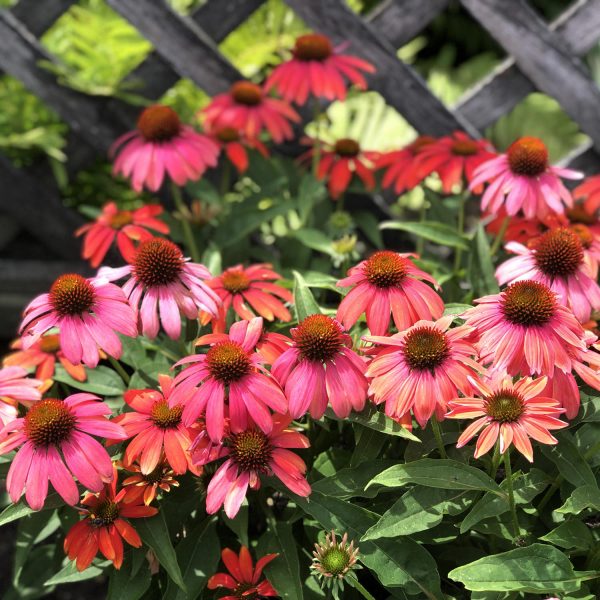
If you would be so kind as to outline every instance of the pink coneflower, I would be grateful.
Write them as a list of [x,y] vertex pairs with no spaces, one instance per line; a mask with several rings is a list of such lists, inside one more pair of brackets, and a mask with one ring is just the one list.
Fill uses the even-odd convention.
[[372,335],[385,335],[388,330],[391,314],[398,330],[402,331],[420,320],[435,320],[442,316],[445,305],[439,295],[420,280],[424,280],[439,288],[436,280],[428,274],[415,266],[410,258],[417,256],[413,254],[402,254],[391,251],[384,250],[375,252],[369,259],[363,261],[348,271],[349,276],[337,282],[338,287],[353,287],[341,302],[337,312],[337,319],[348,329],[354,325],[361,314],[366,313],[367,324]]
[[573,197],[577,199],[583,199],[583,204],[587,213],[594,214],[600,207],[600,175],[594,175],[596,176],[589,177],[582,183],[573,190]]
[[499,453],[504,454],[512,444],[531,462],[533,462],[533,450],[529,437],[545,444],[558,444],[557,440],[551,435],[549,430],[561,429],[569,425],[557,418],[565,411],[557,400],[541,395],[547,383],[546,377],[535,379],[527,377],[514,383],[511,377],[497,373],[485,382],[469,377],[470,381],[479,397],[456,398],[447,404],[451,410],[445,417],[463,419],[477,419],[467,427],[457,441],[457,448],[463,447],[479,432],[483,429],[478,438],[474,456],[478,458],[490,450],[499,438]]
[[569,307],[581,322],[589,321],[592,310],[600,310],[600,286],[591,278],[592,271],[584,259],[584,252],[580,237],[568,228],[556,228],[548,231],[534,241],[533,247],[528,248],[516,242],[510,242],[505,246],[508,251],[518,255],[502,263],[496,270],[496,278],[501,285],[521,280],[533,280],[541,282],[557,293],[562,303]]
[[342,138],[331,144],[308,138],[307,142],[314,146],[300,157],[300,161],[307,162],[311,160],[315,151],[315,147],[318,142],[320,149],[320,156],[316,174],[318,180],[327,180],[328,189],[332,199],[337,200],[348,188],[354,175],[358,176],[367,190],[371,190],[375,187],[374,170],[374,164],[380,153],[362,150],[359,144],[356,140],[348,138]]
[[[433,172],[437,173],[442,183],[442,190],[444,194],[451,194],[458,187],[462,187],[464,181],[470,184],[474,177],[474,172],[480,165],[496,156],[490,143],[486,140],[473,140],[463,132],[457,131],[451,135],[443,137],[421,147],[416,163],[418,172],[421,178]],[[481,184],[472,191],[479,194],[483,189],[483,185]]]
[[309,410],[312,417],[318,419],[323,415],[329,402],[337,416],[346,418],[352,410],[359,411],[364,408],[367,396],[367,381],[365,375],[366,363],[352,349],[352,340],[341,325],[333,318],[318,313],[307,317],[291,330],[294,344],[276,360],[272,367],[272,373],[284,388],[289,402],[289,413],[294,418],[299,418]]
[[256,150],[265,158],[269,158],[269,151],[261,141],[256,138],[249,138],[244,135],[243,132],[231,127],[221,127],[221,128],[206,132],[219,146],[223,151],[228,160],[233,164],[237,171],[241,174],[245,172],[249,165],[249,160],[247,148]]
[[26,500],[32,509],[37,510],[42,508],[46,499],[49,481],[66,503],[72,506],[79,501],[79,492],[73,476],[85,487],[96,492],[101,490],[105,482],[110,482],[113,476],[112,462],[106,450],[92,435],[114,439],[123,439],[127,436],[120,426],[103,418],[111,413],[111,409],[96,396],[86,393],[77,393],[63,400],[53,399],[44,399],[35,403],[23,418],[18,418],[7,424],[0,430],[0,454],[5,454],[21,445],[10,467],[7,478],[7,490],[12,501],[17,503],[25,487]]
[[280,413],[287,412],[287,401],[280,387],[263,367],[263,357],[254,350],[263,333],[263,319],[258,317],[248,321],[233,323],[228,334],[208,334],[198,339],[197,345],[212,344],[207,353],[189,356],[178,362],[175,366],[188,365],[174,380],[175,386],[171,394],[169,403],[171,407],[181,402],[184,406],[183,415],[183,425],[190,426],[201,414],[205,414],[206,427],[212,440],[219,443],[223,436],[225,400],[228,401],[232,430],[238,432],[247,428],[249,416],[266,434],[270,433],[273,425],[268,408]]
[[272,265],[265,263],[251,265],[245,269],[242,265],[236,265],[225,270],[222,274],[208,282],[211,288],[217,293],[223,304],[224,312],[232,306],[237,315],[243,319],[251,319],[255,317],[255,313],[270,321],[277,319],[286,322],[291,321],[291,315],[281,300],[290,303],[294,300],[290,291],[272,282],[281,279],[280,275],[272,270]]
[[216,471],[207,488],[206,507],[207,514],[215,514],[223,505],[228,518],[235,518],[246,495],[248,487],[255,490],[259,489],[261,484],[260,475],[268,476],[273,475],[295,494],[306,498],[312,491],[305,477],[306,466],[303,460],[288,449],[308,448],[310,444],[305,436],[288,427],[291,420],[289,416],[267,415],[272,422],[267,434],[251,423],[237,431],[232,428],[221,446],[211,449],[208,437],[201,433],[193,444],[192,453],[195,464],[203,465],[226,455],[227,459]]
[[346,96],[346,86],[345,79],[364,91],[368,86],[361,72],[374,73],[376,68],[370,63],[357,57],[341,53],[346,44],[335,47],[327,36],[315,33],[298,36],[293,51],[293,58],[275,67],[265,83],[265,90],[268,91],[273,88],[287,101],[302,105],[306,103],[309,95],[330,100],[344,100]]
[[245,545],[240,547],[239,557],[229,547],[222,550],[221,557],[229,573],[218,573],[210,577],[206,586],[211,590],[225,588],[231,591],[229,595],[223,596],[219,600],[231,600],[273,597],[279,595],[267,579],[260,580],[264,567],[276,558],[279,554],[269,554],[260,558],[254,566],[249,550]]
[[287,336],[274,332],[264,331],[256,346],[257,350],[261,355],[266,365],[273,365],[276,360],[289,348],[292,342]]
[[95,221],[82,226],[75,231],[76,236],[84,235],[82,257],[90,262],[92,267],[99,267],[115,239],[120,253],[127,262],[131,261],[135,252],[135,244],[155,237],[148,229],[164,234],[169,234],[169,226],[155,217],[163,213],[163,208],[159,205],[147,205],[135,210],[119,210],[115,202],[108,202],[103,206],[102,211]]
[[465,312],[462,316],[467,324],[475,328],[479,334],[478,346],[482,363],[513,376],[542,375],[548,377],[548,386],[553,390],[545,392],[561,402],[565,409],[568,418],[573,418],[579,410],[579,391],[572,374],[573,370],[590,386],[600,390],[600,355],[587,347],[597,339],[591,332],[586,332],[570,310],[559,302],[556,294],[545,285],[535,281],[524,280],[512,284],[501,293],[474,300],[478,306]]
[[23,344],[22,339],[17,339],[10,346],[16,351],[6,356],[3,360],[3,366],[18,366],[26,368],[36,367],[35,377],[41,380],[53,379],[57,359],[69,375],[74,379],[81,382],[86,381],[87,377],[86,370],[82,364],[74,364],[65,357],[60,347],[60,339],[58,334],[46,334],[40,338],[26,350],[23,350]]
[[292,139],[294,135],[290,122],[300,122],[300,117],[292,107],[285,101],[270,97],[265,93],[262,87],[249,81],[238,81],[231,86],[229,92],[217,95],[202,111],[205,127],[211,130],[218,130],[226,127],[242,132],[247,139],[254,139],[258,137],[265,129],[276,143],[280,143],[287,139]]
[[140,331],[149,338],[156,338],[161,325],[170,338],[178,339],[181,332],[181,313],[190,319],[196,319],[200,310],[210,313],[214,317],[218,315],[219,298],[204,281],[212,276],[204,265],[190,262],[183,255],[178,246],[168,240],[157,238],[140,244],[135,254],[132,264],[118,268],[102,268],[99,274],[113,281],[131,275],[122,288],[135,311]]
[[134,313],[121,289],[101,278],[87,279],[77,274],[65,274],[58,277],[52,285],[49,293],[38,296],[26,307],[20,328],[23,350],[29,350],[43,334],[57,326],[59,330],[59,343],[65,357],[73,364],[83,363],[90,368],[96,367],[100,359],[99,348],[114,358],[119,358],[122,352],[122,345],[115,331],[131,337],[136,337],[137,333]]
[[559,178],[576,179],[582,178],[582,174],[576,171],[549,165],[548,160],[548,151],[545,145],[540,139],[533,137],[521,137],[508,148],[507,152],[482,164],[476,171],[470,185],[470,190],[475,190],[484,183],[490,183],[482,197],[482,210],[495,214],[503,207],[511,217],[522,210],[527,218],[537,217],[542,219],[551,212],[562,213],[565,205],[572,206],[573,200],[570,193]]
[[381,349],[374,357],[367,370],[367,376],[372,378],[369,390],[376,404],[385,402],[385,413],[392,418],[401,418],[411,409],[420,426],[424,427],[435,411],[439,421],[445,415],[447,402],[458,396],[459,391],[466,395],[473,389],[467,378],[484,369],[472,357],[478,354],[470,339],[475,331],[470,327],[465,325],[449,330],[453,320],[451,315],[435,321],[419,321],[407,330],[388,337],[364,336],[364,340],[380,345]]
[[401,194],[413,188],[432,172],[426,172],[422,165],[419,164],[419,155],[425,148],[437,140],[430,136],[419,136],[418,138],[400,150],[396,150],[380,154],[375,161],[375,170],[387,168],[381,183],[383,188],[388,188],[393,186],[396,194]]
[[164,453],[168,463],[176,474],[183,474],[192,466],[188,452],[196,433],[182,424],[183,405],[179,404],[169,405],[169,399],[174,381],[166,375],[157,375],[162,392],[150,389],[125,391],[123,399],[135,411],[123,413],[112,421],[122,426],[129,438],[133,438],[127,446],[123,456],[123,463],[126,468],[138,459],[142,474],[148,475],[158,466]]
[[113,166],[113,173],[122,175],[131,180],[134,191],[141,192],[144,185],[151,191],[156,191],[161,187],[166,173],[178,186],[183,186],[186,182],[199,179],[207,168],[216,166],[219,152],[219,146],[208,137],[200,134],[189,126],[182,124],[176,112],[169,107],[161,105],[152,105],[143,110],[137,122],[137,129],[124,134],[115,141],[110,150],[111,156],[118,154]]
[[26,370],[19,366],[6,366],[0,369],[0,425],[4,425],[17,417],[17,406],[18,402],[28,405],[41,399],[41,394],[40,387],[44,382],[37,379],[29,378]]

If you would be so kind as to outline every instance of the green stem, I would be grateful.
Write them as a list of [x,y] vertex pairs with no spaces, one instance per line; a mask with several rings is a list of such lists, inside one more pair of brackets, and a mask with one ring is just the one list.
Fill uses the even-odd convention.
[[495,446],[494,453],[493,455],[489,473],[490,478],[495,479],[498,467],[500,462],[501,456],[499,449],[499,441]]
[[314,100],[314,114],[313,119],[315,123],[315,127],[316,131],[314,144],[313,147],[312,168],[314,177],[317,178],[317,173],[321,155],[320,122],[321,109],[319,100],[316,97]]
[[434,436],[436,440],[441,458],[446,459],[447,457],[441,431],[440,425],[435,416],[432,416],[430,421],[432,425]]
[[510,222],[510,217],[506,216],[503,221],[496,237],[494,241],[490,250],[490,253],[492,257],[496,254],[498,250],[504,239],[505,234],[507,229]]
[[515,540],[520,534],[520,530],[517,517],[515,500],[514,499],[514,494],[511,463],[510,456],[510,449],[507,449],[504,454],[505,474],[505,480],[506,480],[509,498],[509,504],[512,518]]
[[[423,223],[426,219],[428,205],[427,207],[427,200],[424,196],[422,204],[419,210],[419,223]],[[416,242],[416,252],[421,258],[424,250],[424,246],[425,240],[420,235]]]
[[109,356],[108,359],[112,366],[122,379],[124,383],[128,386],[130,381],[130,377],[121,364],[113,357]]
[[344,210],[344,206],[345,194],[346,193],[342,192],[336,202],[336,210],[337,212],[341,212]]
[[554,494],[561,484],[564,478],[560,475],[558,475],[551,484],[539,503],[537,507],[537,512],[540,513]]
[[192,231],[190,222],[186,218],[187,208],[184,203],[180,189],[174,184],[171,187],[174,203],[180,214],[183,231],[186,241],[188,247],[194,262],[200,262],[201,257]]
[[220,192],[221,198],[224,198],[225,194],[229,191],[231,170],[231,165],[228,161],[224,161],[222,168],[222,174],[220,188]]
[[375,600],[374,596],[373,596],[362,586],[356,577],[352,576],[348,576],[347,579],[348,583],[353,587],[367,600]]
[[[464,235],[465,215],[465,209],[466,201],[469,195],[464,193],[460,195],[458,216],[458,220],[457,231],[458,235],[462,237]],[[461,265],[462,253],[462,248],[456,248],[454,260],[454,272],[456,275],[459,271]]]

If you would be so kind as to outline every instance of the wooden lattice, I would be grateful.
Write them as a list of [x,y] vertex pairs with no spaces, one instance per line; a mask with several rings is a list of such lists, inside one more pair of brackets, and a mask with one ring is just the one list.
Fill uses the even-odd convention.
[[[418,132],[439,136],[460,128],[475,136],[508,112],[527,95],[537,89],[556,99],[567,113],[589,137],[592,143],[576,150],[567,161],[579,168],[600,169],[600,92],[579,59],[600,39],[600,0],[579,0],[571,4],[559,18],[547,25],[525,0],[459,0],[510,56],[486,78],[466,93],[452,109],[445,107],[415,71],[397,58],[396,49],[414,38],[429,22],[447,7],[448,0],[386,0],[365,19],[357,15],[341,0],[284,0],[310,27],[330,36],[335,42],[350,41],[353,52],[377,65],[377,73],[370,78],[370,87],[380,93]],[[176,14],[164,0],[107,0],[108,4],[139,30],[156,49],[127,78],[141,85],[140,95],[155,101],[182,77],[188,78],[210,95],[224,91],[242,75],[218,50],[218,44],[260,6],[264,0],[209,0],[187,18]],[[57,61],[43,49],[38,39],[75,0],[21,0],[13,9],[0,11],[0,68],[20,81],[50,107],[70,126],[67,150],[69,171],[76,172],[100,153],[105,154],[112,141],[131,126],[138,110],[118,100],[88,96],[60,85],[48,70],[40,67],[40,60]],[[71,262],[79,247],[72,234],[80,217],[63,207],[49,166],[40,164],[28,170],[18,170],[6,159],[0,156],[0,179],[3,185],[0,208],[41,241],[52,240],[53,251]],[[28,271],[30,281],[37,276],[42,289],[65,264],[58,263],[36,271],[31,264],[17,269],[14,263],[0,259],[0,280],[6,291],[23,289],[23,273]]]

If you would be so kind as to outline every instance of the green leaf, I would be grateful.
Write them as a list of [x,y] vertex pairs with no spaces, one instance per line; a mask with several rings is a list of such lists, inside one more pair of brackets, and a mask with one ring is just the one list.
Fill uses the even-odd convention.
[[463,584],[467,589],[475,591],[514,591],[534,593],[563,592],[579,590],[581,582],[599,575],[594,572],[575,572],[567,556],[552,546],[543,544],[533,544],[526,547],[512,550],[503,553],[485,557],[452,570],[449,574],[450,578]]
[[55,381],[67,384],[71,387],[86,392],[96,394],[100,396],[121,396],[125,388],[123,381],[119,375],[111,369],[105,366],[99,366],[94,369],[86,369],[87,379],[85,382],[80,382],[74,379],[66,372],[62,366],[57,365],[54,377]]
[[595,485],[585,485],[574,490],[563,506],[557,509],[556,512],[566,514],[578,514],[589,508],[600,512],[600,489]]
[[143,597],[150,586],[151,582],[151,574],[146,561],[134,574],[132,571],[132,564],[130,560],[126,560],[119,570],[113,568],[110,574],[108,590],[106,600],[138,600]]
[[377,523],[366,532],[361,541],[372,540],[382,538],[394,538],[398,536],[406,536],[432,528],[439,524],[447,513],[458,514],[467,508],[469,501],[468,492],[461,490],[445,490],[434,488],[415,487],[409,490],[388,509]]
[[477,229],[472,243],[473,247],[470,256],[469,278],[473,285],[476,296],[481,296],[498,293],[499,287],[495,277],[495,271],[491,256],[490,247],[485,230],[481,222],[478,222]]
[[567,549],[589,549],[594,542],[593,537],[588,527],[580,521],[576,520],[564,522],[547,534],[539,539],[561,547]]
[[209,517],[190,531],[187,536],[176,547],[177,560],[180,565],[183,579],[187,592],[180,589],[170,580],[162,600],[185,600],[189,598],[197,598],[204,588],[210,576],[215,573],[220,559],[220,547],[216,529],[218,517]]
[[293,292],[294,298],[294,306],[296,313],[298,323],[304,319],[309,315],[321,313],[320,308],[302,275],[298,271],[293,271],[294,279],[294,288]]
[[[76,567],[75,561],[69,561],[61,570],[49,579],[45,581],[44,586],[51,586],[59,584],[78,582],[94,578],[103,573],[103,569],[93,564],[83,571],[78,571]],[[109,561],[104,561],[103,566],[110,564]]]
[[394,221],[387,221],[380,224],[380,229],[389,229],[405,231],[441,245],[467,250],[468,248],[465,238],[457,233],[454,228],[444,224],[436,222]]
[[171,541],[163,513],[161,511],[156,517],[140,519],[136,521],[136,527],[144,543],[150,547],[154,552],[159,562],[165,569],[175,584],[185,592],[186,588],[177,559],[177,557]]
[[452,315],[459,315],[474,307],[468,304],[454,303],[446,303],[445,306],[443,316]]
[[361,463],[358,467],[341,469],[335,475],[318,480],[312,486],[313,491],[317,491],[327,496],[348,499],[352,497],[374,497],[378,494],[376,488],[373,488],[369,491],[365,491],[365,487],[372,478],[386,468],[394,464],[394,461],[388,460],[373,460],[365,463]]
[[590,467],[578,449],[569,433],[564,431],[554,433],[559,442],[556,446],[541,445],[541,450],[544,455],[556,465],[562,477],[571,483],[576,486],[596,485],[596,479]]
[[301,221],[304,225],[307,222],[313,211],[314,206],[325,198],[326,194],[325,187],[322,182],[316,180],[312,174],[306,174],[301,181],[298,190],[297,204]]
[[269,530],[259,539],[257,554],[261,556],[271,553],[279,554],[265,569],[266,576],[283,600],[303,600],[304,596],[300,577],[298,551],[291,525],[284,522],[278,522],[274,519],[268,518]]
[[396,465],[381,473],[369,482],[367,487],[377,484],[387,487],[403,487],[409,483],[413,483],[428,487],[459,490],[485,490],[504,497],[504,493],[501,489],[489,476],[479,469],[450,459],[422,459],[409,463]]
[[305,228],[293,232],[292,235],[308,248],[333,256],[335,253],[332,244],[332,240],[324,233],[321,230]]
[[383,239],[379,227],[379,222],[377,218],[373,213],[365,211],[359,211],[354,214],[354,217],[359,228],[373,245],[377,248],[383,248],[384,246]]
[[366,408],[359,413],[353,412],[344,419],[337,417],[331,408],[328,408],[325,414],[327,418],[353,423],[357,423],[366,427],[385,434],[405,438],[417,442],[421,441],[406,429],[379,410],[373,404],[368,404]]
[[[0,514],[0,526],[22,518],[36,512],[27,505],[22,498],[18,503],[8,505]],[[44,506],[39,512],[57,508],[64,505],[64,502],[58,494],[52,491],[47,497]]]

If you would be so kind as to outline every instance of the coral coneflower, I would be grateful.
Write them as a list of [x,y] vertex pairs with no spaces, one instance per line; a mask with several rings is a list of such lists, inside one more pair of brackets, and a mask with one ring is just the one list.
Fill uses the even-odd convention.
[[238,81],[232,85],[228,92],[215,96],[207,107],[201,109],[202,116],[205,127],[210,130],[219,130],[223,128],[230,128],[242,132],[247,139],[254,139],[258,137],[265,129],[277,144],[294,137],[291,122],[300,122],[300,117],[294,109],[285,101],[270,97],[266,94],[262,87],[249,81]]
[[508,149],[506,153],[487,161],[478,167],[470,184],[470,189],[474,190],[486,182],[489,184],[482,197],[482,210],[495,214],[503,207],[510,216],[517,214],[521,209],[527,218],[537,217],[542,219],[551,212],[562,213],[565,205],[570,207],[573,202],[572,196],[560,179],[578,179],[582,177],[581,173],[573,170],[549,165],[547,148],[540,139],[533,137],[522,137],[515,141]]
[[82,571],[89,567],[99,550],[106,559],[111,561],[116,569],[120,569],[123,561],[123,540],[133,547],[140,548],[143,542],[136,530],[126,519],[151,517],[158,513],[158,509],[141,504],[137,501],[132,501],[126,497],[132,492],[132,488],[124,488],[116,492],[117,474],[115,469],[111,484],[105,486],[99,494],[86,494],[82,502],[83,507],[80,511],[86,516],[71,528],[65,537],[64,550],[70,560],[75,560],[77,570]]
[[255,350],[263,331],[263,319],[258,317],[248,321],[233,323],[228,334],[208,334],[196,340],[198,345],[211,344],[207,353],[189,356],[178,362],[175,366],[189,365],[174,378],[175,386],[170,397],[170,407],[183,402],[183,424],[190,425],[201,415],[205,415],[206,426],[211,439],[218,443],[222,438],[224,430],[224,408],[227,400],[233,432],[247,428],[249,417],[266,433],[270,433],[273,423],[268,408],[280,413],[287,412],[287,401],[280,387],[263,366],[264,358]]
[[42,395],[40,387],[44,382],[37,379],[29,378],[26,370],[20,366],[7,366],[0,369],[0,425],[3,425],[13,420],[17,417],[17,406],[18,402],[28,405],[33,402],[40,400]]
[[562,303],[569,307],[582,323],[590,319],[591,312],[600,309],[600,288],[591,276],[591,269],[584,259],[584,251],[581,239],[577,233],[567,228],[556,228],[548,231],[534,241],[530,248],[512,241],[505,246],[508,251],[518,255],[502,263],[496,270],[496,278],[501,285],[521,280],[533,280],[541,282],[557,293]]
[[565,411],[557,400],[542,395],[547,383],[546,376],[536,380],[528,377],[513,383],[512,377],[496,373],[489,380],[483,381],[473,378],[469,378],[479,397],[467,397],[454,399],[447,404],[451,410],[445,417],[463,419],[477,419],[467,427],[458,439],[457,447],[462,448],[479,432],[474,457],[478,458],[490,450],[499,438],[499,453],[505,453],[512,443],[530,462],[533,462],[533,450],[529,437],[545,444],[556,444],[557,440],[551,435],[549,430],[561,429],[569,425],[557,418]]
[[[462,188],[464,180],[468,185],[473,180],[475,169],[485,162],[496,156],[490,143],[486,140],[474,140],[462,132],[456,130],[452,135],[440,138],[432,143],[422,146],[417,158],[418,171],[421,179],[432,172],[437,173],[442,183],[442,190],[444,194],[452,194],[458,187]],[[483,189],[482,183],[472,191],[479,194]]]
[[331,532],[326,534],[324,543],[315,543],[315,551],[313,551],[313,561],[311,565],[311,571],[318,578],[322,580],[326,587],[338,587],[343,591],[343,580],[350,571],[360,568],[357,562],[359,551],[358,547],[354,547],[354,541],[348,542],[348,534],[345,532],[338,543],[334,529]]
[[333,143],[318,141],[310,138],[307,140],[313,147],[301,156],[301,161],[309,162],[316,151],[315,146],[319,143],[320,151],[320,156],[316,174],[318,180],[327,180],[328,189],[332,199],[336,200],[346,191],[354,175],[358,176],[367,190],[371,190],[375,187],[374,170],[374,165],[379,153],[363,150],[355,139],[347,138],[342,138]]
[[467,394],[473,389],[468,380],[468,375],[475,375],[483,369],[472,357],[478,354],[470,340],[474,329],[465,325],[449,330],[453,317],[448,316],[435,321],[419,321],[407,330],[388,337],[364,336],[365,340],[382,346],[368,367],[367,376],[371,378],[369,393],[377,404],[385,402],[385,413],[392,418],[403,418],[410,409],[422,428],[435,412],[438,419],[443,418],[448,401],[458,396],[458,391]]
[[284,388],[289,402],[289,413],[294,418],[299,418],[309,410],[312,417],[316,419],[322,417],[329,402],[337,416],[346,418],[352,410],[359,411],[363,409],[367,398],[367,380],[365,376],[366,363],[352,349],[352,340],[339,322],[327,315],[315,314],[307,317],[291,330],[293,345],[276,360],[272,367],[272,373]]
[[210,577],[206,586],[211,590],[225,588],[232,592],[220,598],[220,600],[239,600],[240,598],[250,600],[254,598],[273,597],[279,595],[266,578],[260,581],[264,567],[276,558],[279,554],[269,554],[262,557],[254,565],[249,551],[246,546],[241,546],[239,556],[229,548],[222,549],[221,557],[229,573],[218,573]]
[[573,190],[573,197],[577,199],[583,199],[583,204],[587,213],[594,214],[600,206],[600,175],[596,175],[585,179],[586,180]]
[[162,392],[150,389],[138,390],[127,390],[123,397],[126,403],[135,412],[125,412],[112,421],[122,426],[129,438],[133,438],[128,444],[123,456],[124,465],[127,469],[135,460],[139,461],[142,474],[147,475],[155,470],[159,464],[164,453],[168,463],[176,474],[183,474],[192,466],[188,452],[196,433],[183,425],[182,420],[183,406],[179,404],[168,404],[173,386],[173,380],[165,375],[159,375],[158,379]]
[[117,139],[110,150],[111,155],[117,155],[112,172],[131,179],[133,189],[139,193],[145,185],[150,191],[156,191],[161,187],[166,173],[176,185],[183,186],[186,182],[199,179],[207,168],[217,166],[219,147],[212,139],[195,131],[192,127],[182,124],[176,112],[169,107],[161,105],[152,105],[143,110],[137,122],[137,129],[127,133]]
[[135,210],[119,210],[115,202],[108,202],[103,206],[102,211],[95,221],[84,225],[77,229],[75,236],[84,235],[82,257],[90,262],[92,267],[98,267],[106,255],[115,240],[120,253],[127,262],[131,261],[135,252],[135,244],[155,237],[148,229],[164,234],[169,234],[169,226],[155,217],[163,213],[163,208],[159,205],[147,205]]
[[223,506],[228,518],[235,518],[250,486],[254,490],[259,489],[261,484],[260,475],[267,476],[273,475],[295,494],[306,498],[312,491],[305,477],[306,465],[300,457],[289,449],[308,448],[310,444],[307,437],[288,427],[292,419],[288,416],[270,415],[271,425],[267,434],[252,423],[242,429],[236,430],[232,426],[222,444],[216,448],[212,447],[208,436],[203,432],[197,437],[192,448],[192,454],[195,464],[202,465],[222,457],[228,458],[216,471],[207,488],[206,507],[207,513],[214,514]]
[[419,164],[418,158],[421,152],[428,146],[436,142],[436,139],[430,136],[419,136],[418,138],[400,150],[395,150],[380,154],[375,161],[375,166],[376,170],[387,168],[381,183],[383,188],[393,187],[396,194],[401,194],[413,188],[432,172],[426,172],[423,166]]
[[26,350],[24,350],[22,340],[17,338],[10,346],[16,351],[6,356],[3,360],[3,366],[18,366],[26,368],[36,367],[35,377],[41,380],[53,379],[57,359],[69,375],[74,379],[81,382],[86,381],[87,377],[86,370],[82,364],[74,364],[67,359],[61,349],[59,335],[50,333],[43,336]]
[[49,481],[67,504],[74,505],[79,501],[79,492],[73,476],[85,487],[93,491],[101,491],[104,482],[110,482],[113,475],[111,460],[105,448],[91,436],[97,436],[115,439],[123,439],[127,436],[122,428],[103,417],[111,414],[111,409],[96,396],[86,393],[78,393],[61,400],[49,398],[38,401],[30,408],[25,417],[16,419],[6,424],[0,431],[0,455],[21,446],[11,464],[7,478],[7,490],[12,501],[17,503],[25,487],[27,503],[36,511],[43,507],[47,494]]
[[275,67],[265,83],[265,90],[268,91],[273,88],[287,101],[303,105],[310,96],[331,100],[344,100],[346,96],[346,79],[363,91],[368,87],[362,72],[375,73],[375,67],[370,63],[357,57],[341,53],[346,44],[335,47],[327,36],[316,33],[300,35],[296,40],[291,59]]
[[245,269],[242,265],[236,265],[225,270],[220,276],[216,277],[208,282],[210,286],[217,294],[223,303],[223,308],[225,312],[232,306],[237,315],[243,319],[251,319],[256,316],[253,310],[265,319],[272,321],[276,319],[286,322],[291,321],[291,315],[281,300],[290,303],[294,300],[290,291],[272,282],[282,277],[272,269],[272,265],[265,263],[251,265]]
[[269,152],[265,145],[257,138],[248,138],[242,131],[228,126],[205,132],[220,146],[228,160],[233,164],[237,171],[241,174],[245,172],[249,165],[249,160],[247,148],[256,150],[265,158],[269,158]]
[[184,258],[180,248],[169,240],[156,238],[141,243],[137,249],[132,264],[118,268],[102,268],[99,273],[112,281],[131,276],[122,288],[136,312],[140,332],[150,338],[156,338],[161,324],[168,337],[178,340],[181,330],[181,313],[190,319],[196,319],[200,310],[207,312],[214,317],[218,315],[219,298],[208,286],[205,280],[212,277],[205,265],[189,262],[189,258]]
[[140,465],[137,462],[127,466],[126,469],[134,474],[123,479],[122,486],[130,488],[128,495],[124,498],[124,502],[128,504],[137,502],[141,498],[146,506],[149,506],[157,496],[160,491],[167,493],[171,490],[171,487],[179,487],[179,482],[174,479],[174,473],[168,462],[163,458],[153,470],[146,474],[142,473]]
[[411,259],[417,255],[411,254],[402,254],[391,251],[384,250],[375,252],[369,259],[363,261],[348,271],[349,276],[337,282],[338,287],[353,287],[341,302],[337,312],[337,317],[348,330],[356,322],[361,314],[366,313],[367,324],[372,335],[385,335],[388,330],[391,314],[398,330],[402,331],[420,320],[435,320],[442,316],[444,308],[443,302],[439,295],[421,280],[424,280],[439,288],[435,279],[425,272],[415,266]]
[[90,368],[96,367],[100,359],[99,348],[114,358],[119,358],[122,352],[122,345],[115,331],[134,338],[137,334],[134,313],[123,292],[116,286],[101,278],[87,279],[77,274],[65,274],[58,277],[52,285],[49,293],[38,296],[26,307],[20,328],[23,349],[28,350],[44,333],[57,326],[59,330],[59,342],[63,355],[73,364],[83,363]]

